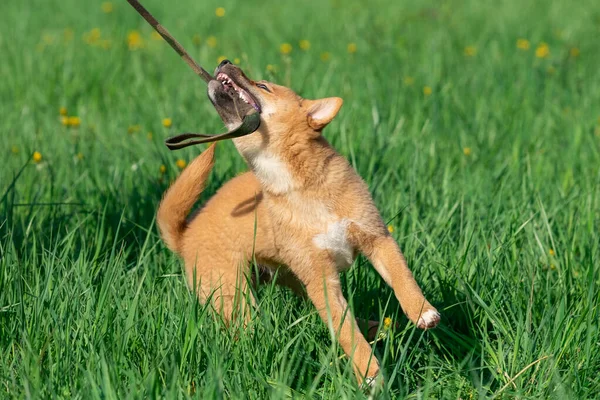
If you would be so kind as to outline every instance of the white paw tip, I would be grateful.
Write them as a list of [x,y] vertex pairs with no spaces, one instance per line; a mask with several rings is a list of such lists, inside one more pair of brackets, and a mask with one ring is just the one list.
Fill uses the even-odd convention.
[[435,327],[439,322],[441,317],[439,313],[435,310],[428,310],[422,314],[418,321],[417,326],[422,329],[427,329]]

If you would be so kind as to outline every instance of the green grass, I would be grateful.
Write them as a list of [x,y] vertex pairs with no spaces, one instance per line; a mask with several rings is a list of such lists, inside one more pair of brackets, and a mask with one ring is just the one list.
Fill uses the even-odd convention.
[[[220,55],[239,59],[249,75],[289,85],[306,97],[342,96],[346,105],[324,134],[367,181],[383,216],[389,223],[427,297],[444,315],[439,329],[418,332],[401,314],[393,293],[362,258],[342,279],[355,315],[365,318],[393,317],[402,326],[375,347],[387,381],[382,398],[600,398],[599,306],[600,300],[600,63],[597,38],[600,34],[600,8],[597,2],[481,2],[385,1],[217,2],[143,2],[207,69],[212,69]],[[66,0],[58,4],[39,0],[3,5],[0,28],[0,140],[0,397],[35,398],[287,398],[291,397],[355,398],[369,395],[357,387],[349,364],[310,304],[282,289],[270,286],[258,288],[260,310],[246,331],[237,326],[225,331],[212,312],[199,304],[187,289],[179,261],[160,241],[154,221],[156,207],[169,182],[177,176],[176,159],[191,160],[202,148],[169,152],[161,141],[181,131],[222,132],[222,125],[205,94],[205,87],[165,43],[151,40],[150,29],[125,1],[115,1],[112,13],[103,13],[99,3]],[[246,166],[230,142],[218,147],[217,164],[204,199]],[[79,128],[63,127],[58,113],[61,106],[82,120]],[[135,28],[145,40],[143,49],[130,52],[125,38]],[[99,27],[101,41],[88,45],[82,36]],[[535,52],[541,41],[549,44],[550,56],[537,59]],[[294,47],[289,57],[280,55],[279,46],[286,41]],[[531,41],[528,51],[516,47],[519,37]],[[227,9],[225,18],[214,17],[218,5]],[[301,38],[311,42],[308,52],[298,48]],[[206,45],[210,34],[217,38],[216,49]],[[165,116],[174,120],[170,130],[161,125]],[[31,161],[34,150],[42,154],[41,163]],[[474,56],[463,54],[466,46],[477,48]],[[346,51],[351,41],[358,49],[353,55]]]

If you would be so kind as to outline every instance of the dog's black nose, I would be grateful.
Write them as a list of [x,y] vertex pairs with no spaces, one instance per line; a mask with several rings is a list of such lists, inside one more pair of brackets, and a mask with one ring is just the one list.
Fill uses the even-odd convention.
[[228,64],[232,64],[231,61],[230,61],[226,59],[224,60],[219,64],[219,68],[220,68]]

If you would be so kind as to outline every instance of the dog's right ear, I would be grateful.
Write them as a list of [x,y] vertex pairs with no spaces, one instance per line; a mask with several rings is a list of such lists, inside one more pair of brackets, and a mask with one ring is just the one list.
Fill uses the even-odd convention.
[[310,127],[317,131],[321,130],[332,121],[339,111],[343,103],[342,99],[338,97],[332,97],[312,101],[308,109],[307,120]]

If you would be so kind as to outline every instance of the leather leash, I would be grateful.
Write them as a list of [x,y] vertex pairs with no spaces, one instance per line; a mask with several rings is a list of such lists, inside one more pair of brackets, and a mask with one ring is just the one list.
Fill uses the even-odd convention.
[[[260,127],[260,114],[257,112],[245,116],[238,127],[226,133],[214,135],[186,133],[169,138],[165,141],[166,146],[171,150],[176,150],[197,144],[218,141],[243,136],[254,132]],[[211,75],[192,59],[188,52],[183,47],[152,15],[151,13],[136,0],[126,0],[165,40],[181,57],[195,73],[203,79],[207,83],[214,79]],[[192,138],[200,138],[199,140],[185,141]]]

